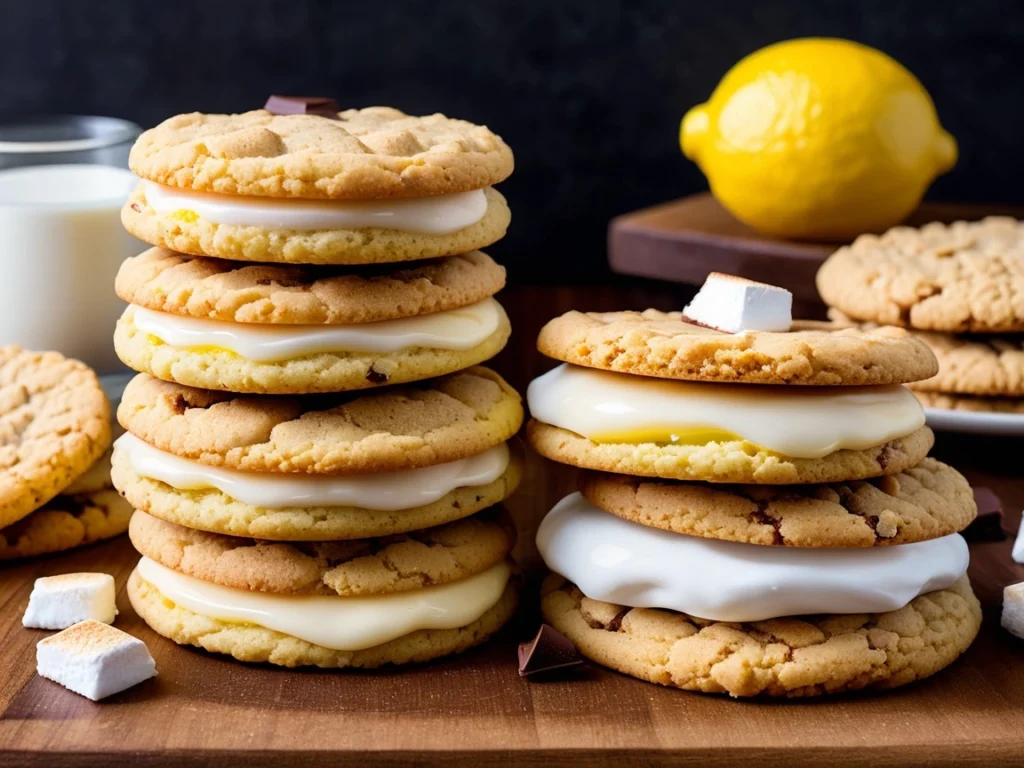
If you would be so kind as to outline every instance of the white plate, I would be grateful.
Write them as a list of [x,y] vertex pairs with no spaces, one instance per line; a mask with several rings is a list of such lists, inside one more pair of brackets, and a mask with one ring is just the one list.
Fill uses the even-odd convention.
[[1024,435],[1024,414],[978,412],[925,408],[927,424],[935,430],[989,435],[1018,436]]

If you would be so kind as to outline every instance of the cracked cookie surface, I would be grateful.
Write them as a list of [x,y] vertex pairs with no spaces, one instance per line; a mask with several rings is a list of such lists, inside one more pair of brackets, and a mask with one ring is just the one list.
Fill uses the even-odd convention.
[[518,430],[524,414],[520,396],[495,371],[478,366],[442,378],[365,393],[296,397],[265,397],[209,391],[161,381],[141,373],[127,385],[117,412],[123,428],[156,448],[209,465],[249,471],[330,474],[386,472],[434,465],[475,455],[510,439]]
[[130,534],[133,545],[143,555],[167,567],[204,581],[242,590],[297,595],[338,595],[345,597],[399,593],[449,583],[480,573],[505,560],[515,542],[514,528],[499,508],[438,527],[387,537],[351,541],[286,543],[237,538],[190,529],[137,512],[131,520]]
[[676,612],[656,609],[635,609],[588,599],[564,578],[552,573],[542,587],[542,612],[546,620],[574,643],[581,653],[597,663],[650,682],[688,690],[742,697],[759,696],[802,697],[870,689],[887,689],[909,684],[935,674],[958,658],[976,637],[983,614],[966,576],[949,588],[919,596],[903,608],[889,613],[790,617],[740,624],[707,621]]
[[527,426],[527,437],[532,447],[544,457],[577,467],[612,473],[677,480],[696,480],[714,483],[764,484],[775,485],[843,482],[896,474],[917,465],[926,457],[934,442],[933,431],[925,427],[876,447],[863,450],[840,450],[819,459],[802,459],[783,456],[745,441],[709,442],[704,445],[664,445],[656,443],[598,443],[573,432],[532,419]]
[[725,333],[683,321],[681,313],[647,310],[643,312],[584,313],[572,311],[548,322],[539,333],[537,346],[541,354],[576,365],[636,375],[697,381],[828,386],[876,385],[902,383],[928,378],[937,373],[937,364],[928,347],[900,328],[882,328],[868,332],[850,328],[837,330],[833,324],[798,320],[787,333],[759,332]]
[[841,248],[825,261],[817,275],[817,287],[824,301],[855,320],[949,332],[1024,332],[1024,223],[1008,217],[990,217],[977,222],[931,223],[921,228],[897,227],[881,235],[861,235],[852,245]]
[[81,362],[68,359],[55,352],[31,352],[16,346],[0,347],[0,527],[4,527],[24,517],[50,500],[92,466],[109,446],[111,437],[110,407],[95,373]]
[[905,544],[937,538],[964,530],[976,516],[976,506],[970,484],[955,469],[928,457],[918,465],[897,474],[870,480],[817,486],[715,486],[648,480],[622,475],[586,471],[580,474],[579,489],[591,503],[626,520],[682,534],[761,545],[833,548]]

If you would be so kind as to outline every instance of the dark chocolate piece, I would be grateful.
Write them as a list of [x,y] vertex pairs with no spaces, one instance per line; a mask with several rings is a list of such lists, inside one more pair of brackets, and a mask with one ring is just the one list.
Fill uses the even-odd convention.
[[991,489],[984,487],[972,488],[978,509],[977,517],[961,534],[969,541],[1005,541],[1008,535],[1003,527],[1003,511],[1000,499]]
[[326,97],[304,97],[272,95],[267,100],[264,109],[276,115],[313,114],[334,119],[338,119],[339,106],[336,100]]
[[547,624],[542,624],[533,641],[521,643],[518,648],[519,670],[520,676],[526,677],[582,665],[583,661],[573,643],[563,635]]

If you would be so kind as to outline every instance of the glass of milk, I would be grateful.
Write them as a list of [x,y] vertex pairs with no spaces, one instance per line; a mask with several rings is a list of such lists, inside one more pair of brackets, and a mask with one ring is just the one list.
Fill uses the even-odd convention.
[[55,117],[0,123],[0,345],[17,344],[32,350],[55,350],[89,364],[102,374],[123,370],[113,351],[112,334],[123,305],[114,294],[114,279],[121,261],[146,247],[122,230],[119,211],[137,180],[127,169],[127,153],[141,129],[133,124],[112,118]]

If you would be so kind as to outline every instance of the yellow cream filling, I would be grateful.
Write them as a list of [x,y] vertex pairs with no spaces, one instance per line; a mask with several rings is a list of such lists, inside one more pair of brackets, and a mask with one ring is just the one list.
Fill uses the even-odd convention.
[[[200,345],[196,346],[182,347],[189,352],[200,354],[211,353],[220,353],[235,357],[241,357],[237,353],[232,350],[226,348],[213,345]],[[152,334],[147,334],[148,341],[153,347],[167,345],[167,342]]]
[[194,223],[200,218],[196,211],[188,209],[180,209],[175,211],[171,214],[171,218],[176,219],[185,223]]
[[598,443],[638,444],[652,443],[660,445],[687,445],[702,446],[711,443],[724,443],[744,440],[741,436],[729,431],[713,427],[692,426],[676,428],[668,427],[649,428],[612,432],[604,432],[591,436],[590,439]]

